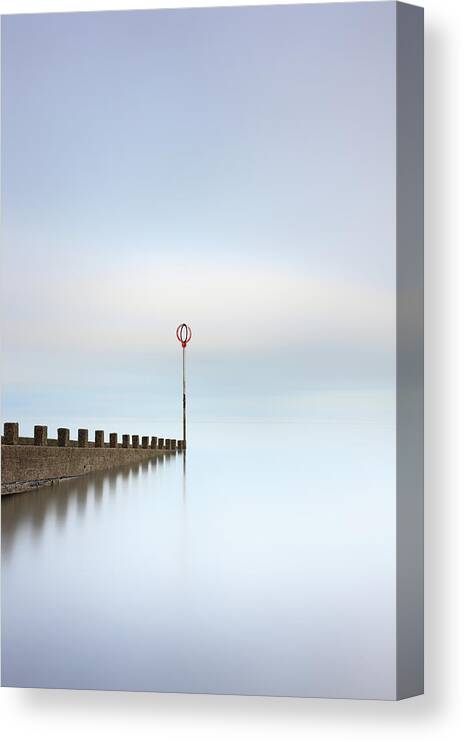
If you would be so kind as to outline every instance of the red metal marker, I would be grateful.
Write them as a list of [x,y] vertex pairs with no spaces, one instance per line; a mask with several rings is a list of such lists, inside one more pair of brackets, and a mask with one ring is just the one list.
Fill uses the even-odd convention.
[[178,340],[182,345],[183,361],[182,360],[183,370],[183,443],[185,449],[186,447],[186,376],[185,369],[186,371],[185,358],[185,350],[188,342],[191,340],[192,334],[191,328],[184,323],[178,326],[176,330],[176,336]]

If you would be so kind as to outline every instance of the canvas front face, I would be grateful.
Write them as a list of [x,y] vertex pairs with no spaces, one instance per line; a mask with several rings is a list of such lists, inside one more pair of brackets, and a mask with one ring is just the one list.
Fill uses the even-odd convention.
[[421,524],[422,326],[421,299],[421,12],[384,2],[370,3],[14,16],[3,18],[4,412],[5,426],[2,457],[2,683],[9,686],[392,699],[422,692]]

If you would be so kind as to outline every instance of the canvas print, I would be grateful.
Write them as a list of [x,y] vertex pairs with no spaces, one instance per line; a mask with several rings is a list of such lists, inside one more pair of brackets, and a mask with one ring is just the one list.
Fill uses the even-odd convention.
[[423,311],[422,306],[422,138],[423,10],[396,2],[353,3],[15,15],[2,17],[2,357],[3,361],[2,512],[2,685],[25,687],[378,699],[398,699],[423,693],[422,522]]

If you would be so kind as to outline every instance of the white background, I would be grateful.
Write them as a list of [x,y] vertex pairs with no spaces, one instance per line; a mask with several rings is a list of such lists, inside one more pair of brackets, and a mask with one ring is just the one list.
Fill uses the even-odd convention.
[[[0,689],[0,715],[4,740],[42,740],[110,739],[213,740],[322,740],[354,739],[359,740],[452,740],[464,738],[465,608],[464,542],[465,538],[464,423],[465,417],[463,383],[465,377],[464,324],[464,230],[465,192],[464,186],[465,94],[465,3],[461,0],[424,0],[425,14],[426,139],[425,244],[425,320],[426,328],[425,451],[426,687],[425,696],[397,703],[387,702],[284,699],[98,692]],[[178,3],[113,0],[109,2],[0,0],[1,13],[164,7],[178,7]],[[218,3],[183,0],[182,6],[214,5]]]

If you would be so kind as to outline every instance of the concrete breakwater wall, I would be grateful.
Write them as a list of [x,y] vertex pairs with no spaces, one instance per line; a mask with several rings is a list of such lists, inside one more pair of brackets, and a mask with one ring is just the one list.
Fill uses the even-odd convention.
[[2,457],[1,468],[2,486],[1,491],[2,495],[26,491],[42,486],[58,483],[60,479],[85,475],[93,471],[104,470],[118,465],[135,463],[157,456],[172,455],[184,449],[185,441],[155,437],[124,434],[120,443],[116,433],[110,433],[108,442],[105,442],[105,435],[103,430],[95,430],[94,441],[89,441],[88,429],[79,429],[77,441],[70,440],[70,431],[66,428],[58,428],[56,438],[48,438],[47,426],[37,425],[34,429],[34,437],[20,437],[18,423],[4,423],[4,434],[2,438]]

